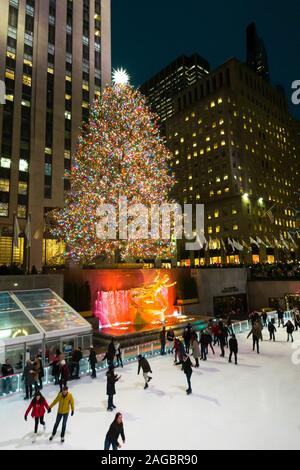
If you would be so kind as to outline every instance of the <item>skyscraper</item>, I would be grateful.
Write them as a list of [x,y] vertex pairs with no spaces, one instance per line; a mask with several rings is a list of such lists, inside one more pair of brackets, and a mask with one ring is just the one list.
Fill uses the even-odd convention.
[[173,99],[176,94],[197,82],[201,78],[205,77],[209,73],[210,67],[209,63],[198,54],[194,54],[189,57],[185,55],[179,57],[152,78],[142,85],[140,90],[147,98],[149,104],[153,110],[155,112],[159,115],[162,126],[162,130],[164,133],[164,122],[173,115],[174,111],[173,104]]
[[31,234],[30,265],[42,266],[43,258],[59,253],[59,244],[54,240],[43,240],[43,223],[45,211],[64,205],[64,191],[69,189],[69,177],[72,157],[82,121],[88,119],[90,102],[101,92],[101,88],[110,82],[111,66],[110,0],[1,0],[0,33],[0,80],[6,80],[6,105],[0,105],[0,263],[23,262],[24,238],[20,236],[19,249],[13,249],[12,231],[14,214],[18,217],[21,229],[24,230],[27,216],[31,215]]
[[268,81],[270,81],[270,73],[269,68],[268,57],[264,42],[258,35],[257,30],[255,23],[251,23],[247,28],[247,64],[260,76],[264,78]]
[[[299,256],[299,239],[297,247],[291,240],[297,229],[297,210],[300,200],[300,159],[299,123],[289,114],[287,98],[260,76],[236,59],[231,59],[192,86],[179,94],[174,100],[174,114],[166,123],[167,144],[173,155],[171,166],[178,182],[175,197],[180,203],[205,204],[205,235],[208,242],[208,249],[194,253],[197,264],[220,264],[244,262],[250,263],[282,261]],[[190,265],[190,253],[182,253],[183,262]],[[237,243],[231,245],[228,240]]]

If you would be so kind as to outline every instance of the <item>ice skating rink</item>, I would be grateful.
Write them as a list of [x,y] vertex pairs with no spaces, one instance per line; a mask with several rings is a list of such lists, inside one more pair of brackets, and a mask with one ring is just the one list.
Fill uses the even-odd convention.
[[[286,334],[281,330],[277,335],[278,342],[274,344],[265,340],[261,345],[261,355],[252,352],[252,341],[244,334],[238,337],[240,346],[239,367],[219,357],[219,348],[216,348],[216,357],[209,356],[207,363],[201,362],[200,369],[194,369],[192,381],[194,395],[186,396],[186,379],[179,367],[174,366],[172,357],[156,358],[151,360],[153,379],[148,390],[144,391],[143,376],[137,376],[137,364],[133,363],[121,370],[122,378],[117,387],[115,403],[124,416],[125,432],[127,441],[123,450],[142,450],[236,449],[300,449],[300,366],[292,364],[292,356],[296,352],[286,340]],[[47,430],[38,436],[36,443],[32,445],[33,420],[28,416],[28,422],[24,422],[24,413],[28,404],[20,395],[0,400],[0,449],[35,449],[102,450],[106,433],[115,413],[107,412],[105,375],[102,371],[95,382],[86,377],[69,385],[75,399],[75,415],[69,419],[65,445],[60,444],[59,433],[52,444],[48,441],[56,415],[56,409],[46,416]],[[44,394],[49,403],[56,395],[56,388],[49,386],[44,389]],[[295,341],[300,340],[300,333],[295,333]],[[264,338],[268,337],[265,329]]]

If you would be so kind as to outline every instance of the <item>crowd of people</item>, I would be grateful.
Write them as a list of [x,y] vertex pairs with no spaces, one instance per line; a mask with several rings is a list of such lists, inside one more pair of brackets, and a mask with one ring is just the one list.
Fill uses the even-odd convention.
[[[30,404],[26,410],[24,417],[26,421],[30,412],[34,422],[34,430],[32,442],[36,441],[39,425],[46,429],[45,416],[58,404],[57,417],[49,441],[53,440],[61,423],[61,442],[64,443],[69,415],[73,416],[75,411],[74,399],[68,388],[68,381],[80,379],[80,362],[82,358],[81,348],[77,348],[73,352],[69,363],[61,351],[58,349],[50,365],[54,382],[60,389],[54,401],[49,405],[47,401],[42,394],[44,371],[41,355],[37,355],[34,359],[28,358],[22,375],[25,386],[25,400],[30,400]],[[186,395],[192,395],[192,382],[193,368],[198,369],[201,361],[207,361],[208,355],[216,356],[218,347],[220,357],[225,358],[228,349],[228,362],[238,364],[238,356],[239,348],[232,321],[232,317],[230,313],[225,320],[210,320],[205,329],[198,331],[189,323],[181,335],[176,335],[174,330],[163,328],[160,334],[160,355],[174,355],[174,367],[180,367],[186,378],[187,384]],[[300,315],[298,307],[294,307],[292,314],[292,320],[285,320],[283,309],[278,309],[277,314],[278,322],[273,318],[268,317],[266,313],[252,312],[249,317],[251,328],[247,338],[252,337],[253,350],[260,354],[260,345],[263,340],[263,329],[269,331],[269,341],[276,341],[277,328],[286,328],[288,342],[294,340],[293,333],[300,328]],[[100,360],[107,362],[106,380],[107,384],[106,392],[108,400],[107,411],[112,413],[117,407],[114,402],[116,391],[116,384],[122,377],[115,372],[117,367],[123,367],[121,344],[117,339],[111,339],[106,352]],[[125,443],[124,427],[122,414],[118,412],[106,435],[104,446],[105,450],[121,448],[120,438]],[[143,373],[144,385],[144,391],[149,388],[153,373],[149,359],[139,353],[137,374]],[[91,345],[88,358],[90,365],[92,380],[97,377],[96,367],[98,360],[95,349]],[[2,376],[7,378],[4,382],[8,393],[10,378],[15,373],[8,360],[2,366]]]

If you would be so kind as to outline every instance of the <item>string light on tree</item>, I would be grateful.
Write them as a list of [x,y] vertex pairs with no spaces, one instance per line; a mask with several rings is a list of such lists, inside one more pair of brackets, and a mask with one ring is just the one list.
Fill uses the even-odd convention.
[[118,83],[106,88],[99,99],[91,106],[89,123],[84,124],[73,159],[70,179],[71,189],[68,193],[64,209],[53,211],[53,223],[52,234],[65,242],[68,248],[66,255],[73,259],[88,262],[100,256],[112,261],[117,253],[124,259],[131,258],[138,259],[171,257],[172,245],[170,241],[150,238],[123,240],[121,236],[114,240],[97,238],[96,226],[100,222],[96,212],[102,204],[109,204],[118,207],[120,198],[126,197],[129,204],[143,204],[150,208],[150,205],[162,205],[169,202],[168,195],[175,182],[174,177],[169,171],[168,162],[172,157],[159,134],[156,117],[146,105],[146,100],[139,91],[125,83],[125,75],[116,71],[114,79]]

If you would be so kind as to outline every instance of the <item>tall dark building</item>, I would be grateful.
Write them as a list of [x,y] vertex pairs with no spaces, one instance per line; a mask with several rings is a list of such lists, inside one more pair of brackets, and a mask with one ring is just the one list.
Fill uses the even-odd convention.
[[45,212],[64,205],[64,191],[68,189],[72,155],[74,151],[82,121],[88,119],[90,104],[106,84],[110,82],[111,68],[110,0],[1,0],[0,33],[0,79],[6,83],[6,103],[0,107],[0,264],[14,262],[23,264],[24,237],[20,235],[19,248],[13,247],[12,232],[14,213],[18,216],[20,228],[24,230],[27,216],[31,213],[31,224],[32,238],[29,264],[41,268],[43,262],[53,258],[64,249],[58,241],[43,237],[43,221]]
[[263,40],[259,37],[255,23],[251,23],[247,28],[247,64],[260,76],[264,78],[268,81],[270,81],[270,74],[268,60],[267,52]]
[[[148,102],[155,113],[156,112],[159,116],[162,124],[174,114],[173,98],[180,92],[196,83],[200,79],[205,77],[209,74],[210,68],[210,63],[197,54],[194,54],[189,57],[185,55],[179,57],[143,85],[141,87],[141,92],[148,98]],[[162,126],[162,132],[164,127]]]

